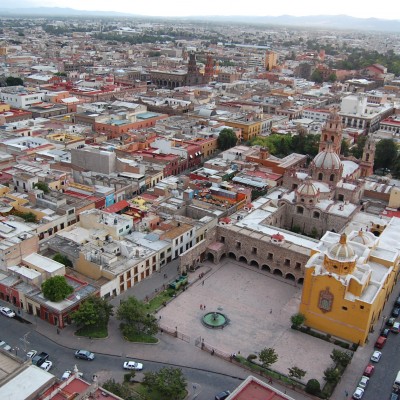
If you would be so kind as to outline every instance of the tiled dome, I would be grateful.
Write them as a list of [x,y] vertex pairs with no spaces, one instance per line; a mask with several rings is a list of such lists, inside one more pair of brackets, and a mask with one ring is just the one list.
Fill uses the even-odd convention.
[[325,151],[322,151],[316,155],[313,161],[315,165],[317,168],[328,169],[340,169],[341,165],[341,162],[339,157],[335,152],[327,150],[323,150]]
[[354,259],[355,255],[354,249],[347,243],[347,238],[346,234],[342,234],[339,243],[334,244],[329,250],[327,254],[329,258],[334,259],[340,261],[350,261]]
[[318,194],[318,190],[312,182],[308,179],[306,179],[304,183],[300,185],[298,189],[297,190],[298,195],[303,196],[315,196]]

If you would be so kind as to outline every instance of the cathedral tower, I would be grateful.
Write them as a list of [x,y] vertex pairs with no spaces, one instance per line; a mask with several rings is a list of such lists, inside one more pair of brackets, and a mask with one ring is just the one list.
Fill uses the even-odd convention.
[[319,152],[326,150],[328,146],[327,145],[328,142],[331,142],[333,151],[338,155],[340,155],[341,144],[342,140],[342,127],[341,118],[335,109],[329,116],[323,129],[322,128],[321,138],[319,146]]
[[361,177],[367,177],[373,174],[373,169],[375,153],[376,146],[374,140],[370,137],[368,137],[365,144],[363,151],[362,159],[360,164],[361,170]]

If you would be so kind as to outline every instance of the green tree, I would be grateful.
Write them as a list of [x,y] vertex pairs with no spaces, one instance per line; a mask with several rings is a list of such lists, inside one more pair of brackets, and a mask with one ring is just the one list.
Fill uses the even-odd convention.
[[73,287],[68,284],[64,276],[54,276],[44,281],[41,287],[44,296],[51,301],[55,302],[59,302],[63,300],[74,291]]
[[117,319],[121,320],[121,331],[125,336],[139,334],[154,335],[158,330],[157,320],[153,315],[148,313],[143,303],[133,297],[128,297],[127,299],[122,301],[117,311]]
[[261,361],[263,367],[266,368],[270,367],[273,364],[278,361],[278,356],[276,352],[273,348],[265,348],[260,352],[259,356],[259,360]]
[[350,151],[353,156],[358,159],[361,159],[366,141],[367,140],[367,136],[366,135],[362,135],[357,137],[356,145],[352,147],[351,147]]
[[391,172],[394,178],[399,179],[400,177],[400,156],[398,156],[392,167]]
[[345,367],[350,363],[352,357],[350,353],[348,352],[343,351],[335,349],[334,348],[330,356],[333,361],[337,364],[339,364]]
[[398,151],[397,146],[393,139],[382,139],[377,143],[376,148],[374,163],[374,170],[382,168],[384,172],[388,169],[391,169],[398,157]]
[[237,142],[237,137],[233,130],[225,128],[220,132],[217,140],[218,148],[223,151],[235,146]]
[[337,79],[336,73],[332,72],[334,73],[331,73],[328,77],[328,81],[331,82],[335,82]]
[[114,379],[110,379],[105,382],[102,385],[103,388],[112,393],[126,400],[132,400],[139,399],[139,396],[136,394],[134,392],[127,384],[117,383]]
[[21,78],[9,76],[9,77],[6,78],[6,82],[7,86],[22,86],[23,84],[23,80]]
[[37,218],[35,214],[31,212],[26,213],[20,212],[16,214],[25,220],[25,222],[30,222],[34,223],[37,222]]
[[300,313],[295,313],[297,314],[292,315],[291,320],[292,325],[296,326],[294,327],[299,327],[304,324],[305,320],[305,318],[304,314]]
[[340,154],[341,154],[346,157],[350,154],[350,152],[348,142],[344,139],[343,138],[341,145]]
[[164,367],[157,372],[144,372],[145,378],[144,376],[143,384],[147,387],[157,391],[163,398],[174,399],[178,399],[182,398],[186,391],[186,387],[187,385],[186,380],[180,368]]
[[311,76],[310,80],[316,83],[321,83],[323,82],[323,78],[321,72],[317,69],[315,69],[311,75]]
[[44,182],[38,181],[40,182],[35,183],[33,186],[38,189],[43,191],[46,194],[50,192],[50,190],[48,184]]
[[296,366],[291,367],[293,368],[288,368],[289,372],[289,376],[292,378],[301,379],[306,375],[307,371],[301,369]]
[[327,368],[324,372],[324,380],[325,380],[330,383],[336,383],[339,381],[340,377],[340,373],[338,369],[334,367],[329,367],[331,368]]
[[53,258],[53,260],[58,262],[62,264],[67,267],[73,267],[73,265],[72,263],[67,256],[63,255],[59,253],[57,253]]
[[84,301],[76,311],[72,314],[72,318],[78,327],[86,327],[103,326],[107,326],[109,321],[110,316],[113,315],[113,306],[106,300],[100,297],[95,296],[91,296]]
[[319,381],[315,379],[311,379],[307,382],[306,386],[305,391],[310,394],[316,395],[320,393],[321,390]]

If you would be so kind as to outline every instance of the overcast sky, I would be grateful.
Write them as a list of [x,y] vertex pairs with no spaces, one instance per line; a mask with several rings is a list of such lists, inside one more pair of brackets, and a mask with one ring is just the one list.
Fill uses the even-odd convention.
[[338,0],[329,2],[322,0],[221,0],[154,0],[150,1],[142,0],[23,0],[16,0],[7,2],[0,0],[0,8],[35,7],[67,7],[82,10],[115,11],[143,15],[158,16],[230,15],[267,16],[292,15],[296,16],[317,15],[336,15],[343,14],[363,18],[375,17],[376,18],[400,20],[400,6],[398,0],[387,0],[381,3],[376,3],[361,1]]

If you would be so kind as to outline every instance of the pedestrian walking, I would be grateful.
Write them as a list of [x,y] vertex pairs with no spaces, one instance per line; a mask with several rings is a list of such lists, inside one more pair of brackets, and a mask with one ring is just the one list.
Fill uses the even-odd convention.
[[350,395],[349,394],[347,390],[345,390],[345,394],[346,398]]
[[269,377],[268,383],[271,384],[273,383],[272,379],[273,378]]
[[272,314],[272,309],[270,309],[270,314]]
[[204,304],[203,307],[204,311],[206,308],[206,306]]
[[203,279],[202,284],[204,287],[204,281]]
[[203,310],[203,306],[204,305],[200,304],[200,310]]

